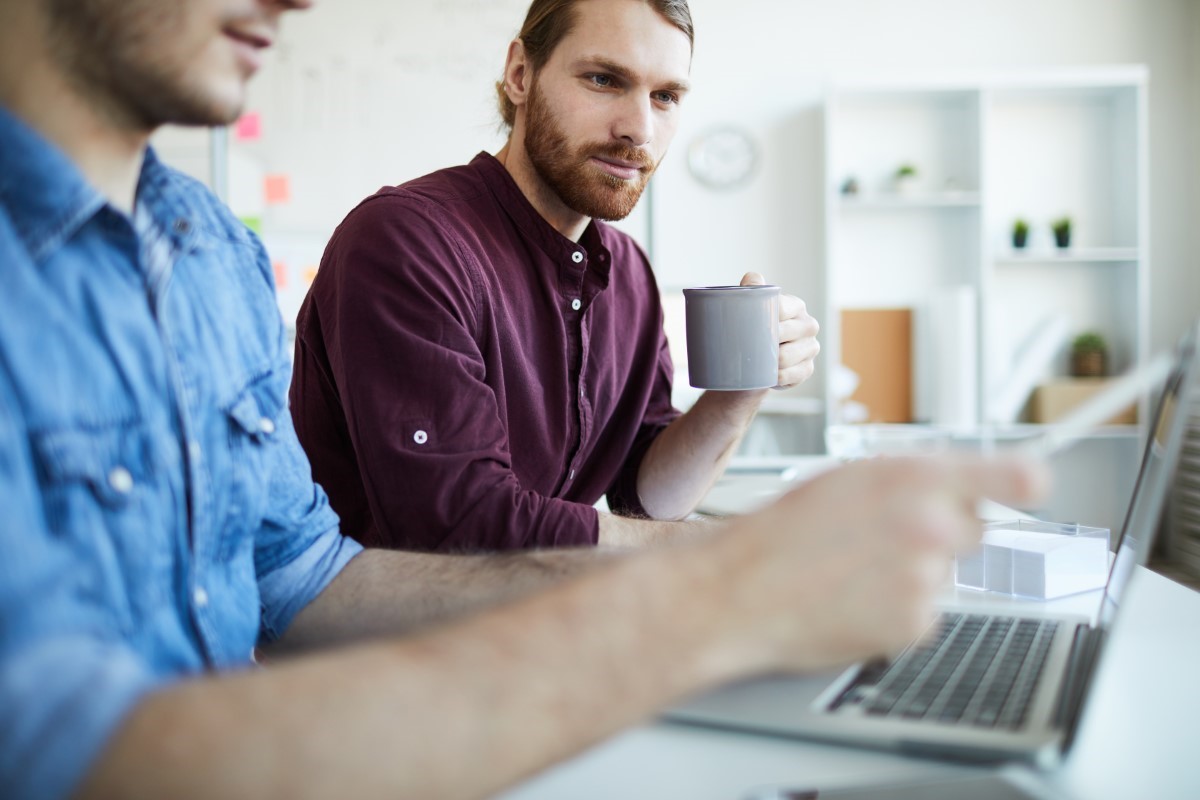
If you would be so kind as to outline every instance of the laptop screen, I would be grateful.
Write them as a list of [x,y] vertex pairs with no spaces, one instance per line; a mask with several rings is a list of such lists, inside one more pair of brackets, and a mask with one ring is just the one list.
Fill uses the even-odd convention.
[[1135,566],[1146,561],[1158,527],[1164,502],[1173,481],[1181,447],[1189,399],[1195,389],[1197,366],[1196,343],[1198,325],[1180,343],[1176,365],[1166,383],[1151,424],[1142,463],[1120,537],[1102,602],[1098,620],[1100,627],[1107,629],[1111,624],[1121,597]]

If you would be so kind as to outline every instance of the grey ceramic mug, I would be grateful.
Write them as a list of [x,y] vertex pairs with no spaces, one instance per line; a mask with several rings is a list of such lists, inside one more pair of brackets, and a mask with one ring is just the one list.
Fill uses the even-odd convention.
[[742,390],[768,388],[776,385],[778,376],[778,335],[780,287],[772,285],[700,287],[684,289],[689,380],[692,387],[720,390]]

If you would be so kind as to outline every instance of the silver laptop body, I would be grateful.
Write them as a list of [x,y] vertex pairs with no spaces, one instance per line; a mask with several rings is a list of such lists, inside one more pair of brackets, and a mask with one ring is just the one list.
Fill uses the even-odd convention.
[[[1184,433],[1188,398],[1193,396],[1200,366],[1196,352],[1199,324],[1180,342],[1175,365],[1159,402],[1098,614],[1095,619],[1047,614],[1029,617],[978,606],[947,607],[938,623],[979,635],[970,646],[956,646],[962,658],[948,674],[935,669],[946,657],[933,651],[944,630],[910,647],[890,662],[859,664],[837,674],[759,679],[727,687],[694,699],[667,712],[665,719],[698,725],[877,747],[914,755],[981,761],[1028,760],[1047,767],[1057,763],[1069,748],[1127,582],[1135,566],[1147,561],[1179,456]],[[1022,648],[1015,671],[983,653],[1015,643]]]

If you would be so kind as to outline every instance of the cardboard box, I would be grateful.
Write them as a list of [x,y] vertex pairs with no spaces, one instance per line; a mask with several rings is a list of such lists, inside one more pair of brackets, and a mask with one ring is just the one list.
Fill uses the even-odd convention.
[[[1114,379],[1108,378],[1064,378],[1042,384],[1035,390],[1030,406],[1030,421],[1036,423],[1046,423],[1055,422],[1105,388]],[[1105,424],[1137,424],[1137,408],[1135,404],[1108,420]]]
[[912,310],[907,308],[895,309],[844,309],[841,313],[842,362],[860,377],[859,386],[851,398],[866,405],[871,423],[908,423],[913,421],[912,348]]

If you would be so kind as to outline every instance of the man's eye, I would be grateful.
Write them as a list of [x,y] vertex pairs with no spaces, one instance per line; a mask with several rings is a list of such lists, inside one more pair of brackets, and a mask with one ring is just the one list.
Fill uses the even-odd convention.
[[671,92],[659,92],[655,94],[656,101],[665,104],[676,104],[679,100],[678,96]]
[[589,76],[591,81],[596,85],[600,87],[607,88],[613,86],[614,84],[612,77],[608,75],[598,74]]

